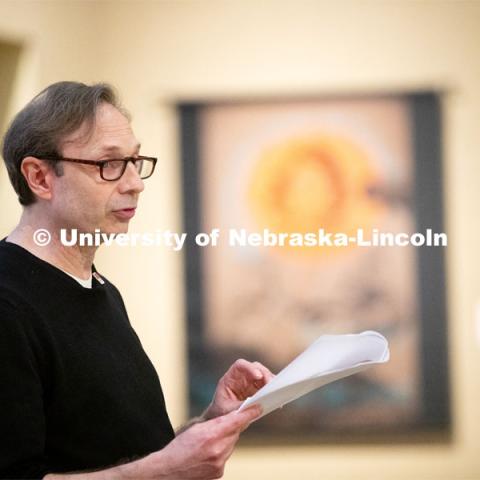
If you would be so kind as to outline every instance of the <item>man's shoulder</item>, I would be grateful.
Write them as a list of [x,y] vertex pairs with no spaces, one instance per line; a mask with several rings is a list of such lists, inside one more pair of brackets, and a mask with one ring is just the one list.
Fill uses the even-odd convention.
[[4,320],[9,311],[17,315],[29,309],[27,295],[34,287],[31,282],[31,272],[28,267],[18,257],[14,249],[4,242],[0,242],[0,314]]
[[35,310],[47,310],[59,305],[73,304],[98,305],[106,301],[113,301],[125,308],[121,294],[114,284],[93,266],[92,288],[86,288],[82,286],[72,277],[55,266],[42,260],[23,248],[15,244],[7,242],[3,238],[0,242],[0,297],[11,298],[30,306]]
[[63,295],[59,295],[63,290],[59,284],[55,282],[56,278],[51,276],[49,269],[45,267],[44,262],[25,249],[15,244],[1,240],[0,245],[0,300],[4,317],[12,309],[26,317],[37,318],[40,312],[44,310],[54,297],[57,301],[63,299]]
[[25,253],[21,247],[7,242],[4,239],[0,241],[0,292],[5,291],[15,291],[17,292],[28,291],[29,288],[36,275],[36,270],[34,262],[29,261],[29,256]]

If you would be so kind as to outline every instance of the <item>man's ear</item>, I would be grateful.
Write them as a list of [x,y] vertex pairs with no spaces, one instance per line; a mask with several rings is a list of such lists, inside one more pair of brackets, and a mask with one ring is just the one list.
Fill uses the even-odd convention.
[[32,192],[38,197],[42,199],[49,200],[52,198],[52,179],[55,174],[50,165],[40,159],[30,156],[23,158],[21,166],[21,171]]

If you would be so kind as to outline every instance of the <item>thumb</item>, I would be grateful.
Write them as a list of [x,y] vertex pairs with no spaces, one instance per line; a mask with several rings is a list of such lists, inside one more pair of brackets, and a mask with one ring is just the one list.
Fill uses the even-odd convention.
[[244,410],[240,411],[234,411],[229,414],[232,418],[232,424],[241,432],[245,430],[253,421],[261,416],[263,410],[260,404],[255,404],[250,406]]

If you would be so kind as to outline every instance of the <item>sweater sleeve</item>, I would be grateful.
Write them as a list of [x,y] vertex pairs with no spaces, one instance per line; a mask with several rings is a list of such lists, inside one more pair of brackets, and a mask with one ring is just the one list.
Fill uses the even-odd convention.
[[0,299],[0,442],[0,479],[34,479],[41,478],[49,472],[44,452],[45,448],[45,420],[43,402],[43,390],[37,364],[25,326],[28,321],[28,314],[15,302],[2,295]]

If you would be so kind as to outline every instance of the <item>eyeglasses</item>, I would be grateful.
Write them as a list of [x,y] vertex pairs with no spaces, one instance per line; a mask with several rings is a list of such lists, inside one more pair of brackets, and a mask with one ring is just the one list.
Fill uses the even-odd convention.
[[124,173],[129,162],[132,162],[141,179],[146,179],[152,175],[156,166],[157,158],[144,156],[139,156],[135,157],[126,157],[122,159],[113,159],[96,161],[92,160],[77,159],[62,157],[40,157],[45,160],[56,161],[64,161],[97,166],[100,170],[100,175],[103,180],[110,181],[114,181],[120,179]]

